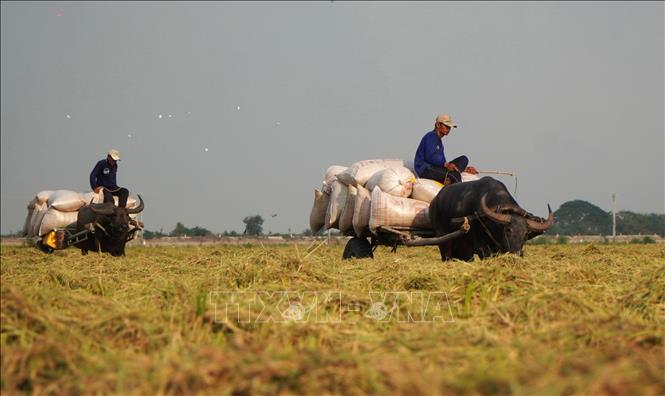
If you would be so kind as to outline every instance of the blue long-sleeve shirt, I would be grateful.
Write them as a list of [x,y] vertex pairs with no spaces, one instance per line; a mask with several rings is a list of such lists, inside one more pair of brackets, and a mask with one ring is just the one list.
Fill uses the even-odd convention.
[[100,186],[111,189],[115,189],[118,187],[116,183],[117,163],[115,166],[111,166],[106,159],[98,161],[90,175],[90,185],[93,190],[97,187]]
[[428,164],[437,167],[442,167],[446,161],[442,140],[438,135],[434,129],[424,135],[420,142],[415,155],[414,166],[419,177],[426,168]]

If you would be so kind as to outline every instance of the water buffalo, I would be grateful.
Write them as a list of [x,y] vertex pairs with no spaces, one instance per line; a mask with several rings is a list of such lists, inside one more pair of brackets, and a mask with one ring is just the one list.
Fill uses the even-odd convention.
[[548,204],[548,218],[544,219],[533,215],[520,207],[502,182],[490,177],[484,177],[479,180],[455,184],[444,187],[430,204],[429,213],[431,224],[437,236],[445,235],[458,229],[465,216],[471,221],[471,228],[468,233],[452,241],[439,244],[442,260],[454,259],[472,260],[474,255],[485,258],[501,253],[513,253],[521,255],[524,243],[529,239],[541,234],[549,228],[553,221],[553,214]]
[[83,255],[87,255],[88,251],[103,252],[107,252],[114,256],[125,256],[125,244],[134,237],[134,233],[140,229],[136,227],[130,230],[130,225],[138,226],[135,221],[130,218],[129,214],[136,214],[140,212],[144,209],[144,203],[140,195],[138,195],[140,202],[138,206],[130,209],[116,206],[112,203],[92,204],[83,207],[79,210],[76,225],[76,232],[87,230],[92,232],[88,239],[75,244],[74,246],[81,249]]

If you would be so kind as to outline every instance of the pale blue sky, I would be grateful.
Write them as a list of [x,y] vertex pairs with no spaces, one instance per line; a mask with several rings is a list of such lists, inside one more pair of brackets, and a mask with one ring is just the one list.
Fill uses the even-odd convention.
[[[616,193],[619,210],[665,213],[664,42],[664,2],[197,2],[1,2],[1,232],[20,230],[26,214],[25,204],[41,189],[88,190],[88,174],[110,147],[122,152],[118,183],[142,194],[146,202],[145,219],[147,229],[171,231],[177,221],[218,231],[244,229],[243,217],[259,213],[265,218],[264,231],[305,230],[314,194],[328,165],[349,165],[358,160],[378,158],[412,158],[421,136],[432,128],[437,113],[450,113],[460,126],[444,142],[448,156],[467,154],[477,168],[515,171],[518,177],[516,200],[527,210],[544,216],[548,201],[554,209],[570,199],[584,199],[610,211],[612,193]],[[498,177],[513,190],[511,177]]]

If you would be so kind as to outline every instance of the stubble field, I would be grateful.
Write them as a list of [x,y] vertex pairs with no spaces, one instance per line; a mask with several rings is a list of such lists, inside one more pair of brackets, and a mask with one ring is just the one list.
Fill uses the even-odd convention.
[[665,395],[663,334],[665,327],[665,245],[528,245],[523,258],[507,255],[477,262],[441,262],[436,247],[402,248],[395,253],[381,246],[373,259],[341,261],[342,245],[315,245],[235,246],[130,247],[125,259],[93,254],[84,257],[74,248],[47,255],[27,246],[1,246],[1,394],[345,394],[513,394],[566,395],[570,394]]

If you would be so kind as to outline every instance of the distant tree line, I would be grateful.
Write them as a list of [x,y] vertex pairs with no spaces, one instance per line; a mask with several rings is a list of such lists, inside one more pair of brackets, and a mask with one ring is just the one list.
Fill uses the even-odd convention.
[[177,222],[175,227],[170,233],[165,233],[161,230],[157,231],[144,230],[143,235],[144,239],[149,239],[168,236],[180,237],[184,236],[188,237],[192,237],[209,236],[214,234],[210,230],[200,227],[196,226],[192,228],[188,228],[182,222]]
[[[175,227],[170,233],[164,233],[163,230],[157,231],[144,230],[143,235],[144,239],[149,239],[169,236],[174,237],[202,237],[214,235],[213,232],[205,228],[196,226],[192,228],[188,228],[182,222],[177,222]],[[249,235],[256,236],[263,235],[263,230],[262,225],[264,221],[261,215],[246,216],[243,220],[246,226],[243,235]],[[225,231],[220,235],[227,236],[237,236],[242,235],[235,231]]]
[[[554,223],[546,233],[552,235],[612,235],[612,213],[604,211],[600,208],[588,202],[581,200],[573,200],[565,203],[554,213],[555,219]],[[628,211],[618,211],[616,215],[616,235],[655,235],[665,236],[665,214],[640,214]]]

